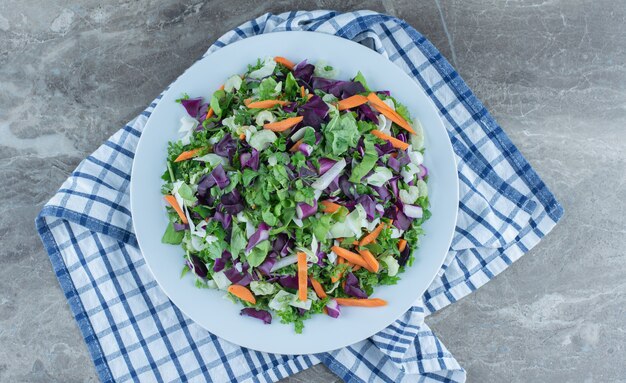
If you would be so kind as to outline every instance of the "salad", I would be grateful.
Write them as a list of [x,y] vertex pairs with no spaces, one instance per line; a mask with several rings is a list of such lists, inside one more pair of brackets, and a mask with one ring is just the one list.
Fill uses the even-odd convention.
[[178,101],[187,112],[180,120],[180,140],[169,143],[162,188],[170,220],[161,242],[182,246],[185,263],[181,274],[194,273],[196,287],[223,290],[228,298],[243,305],[241,313],[269,324],[276,316],[284,323],[292,323],[300,334],[305,320],[316,314],[339,318],[342,306],[374,307],[384,306],[387,302],[375,297],[375,286],[395,284],[406,267],[413,263],[412,250],[418,246],[423,222],[430,217],[427,186],[428,170],[423,164],[424,136],[419,122],[411,118],[407,109],[386,90],[371,90],[360,71],[351,81],[336,80],[337,70],[325,62],[295,64],[282,56],[257,61],[242,75],[233,75],[206,101],[184,95]]

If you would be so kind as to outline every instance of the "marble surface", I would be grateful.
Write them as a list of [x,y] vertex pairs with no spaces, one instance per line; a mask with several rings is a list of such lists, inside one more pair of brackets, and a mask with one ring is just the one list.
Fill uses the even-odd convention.
[[[0,195],[4,195],[0,213],[0,382],[85,382],[98,380],[93,365],[33,225],[34,216],[83,157],[135,115],[224,32],[263,12],[297,9],[333,8],[340,10],[367,8],[401,17],[427,36],[458,70],[563,204],[567,214],[553,232],[526,256],[474,294],[426,319],[468,372],[469,382],[625,382],[626,378],[626,282],[624,277],[626,239],[626,3],[622,0],[537,0],[333,1],[329,0],[257,2],[252,10],[246,1],[132,1],[4,0],[0,4]],[[321,365],[290,378],[286,382],[331,382],[338,379]]]

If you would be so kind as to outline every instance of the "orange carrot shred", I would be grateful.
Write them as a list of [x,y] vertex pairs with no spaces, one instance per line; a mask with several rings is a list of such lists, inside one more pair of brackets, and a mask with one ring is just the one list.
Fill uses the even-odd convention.
[[399,239],[398,244],[398,248],[400,252],[404,251],[405,247],[406,249],[407,241],[404,239]]
[[342,205],[340,205],[331,201],[327,200],[321,202],[324,208],[323,211],[325,213],[330,213],[330,214],[334,213],[342,207]]
[[238,285],[230,285],[227,290],[228,292],[241,299],[252,304],[256,304],[256,299],[250,290],[244,286]]
[[340,101],[339,101],[337,106],[340,111],[357,107],[368,102],[368,101],[367,97],[360,95],[357,94],[347,98]]
[[288,101],[278,100],[265,100],[261,101],[257,101],[246,104],[247,107],[251,109],[262,109],[271,108],[277,105],[281,105],[281,106],[285,105],[289,102]]
[[313,94],[309,93],[307,95],[307,100],[310,100],[313,96]]
[[282,132],[291,128],[297,125],[303,120],[303,116],[294,117],[288,118],[284,120],[264,124],[264,128],[276,132]]
[[312,277],[310,277],[310,280],[314,290],[319,298],[322,299],[327,297],[327,295],[322,286],[317,280]]
[[209,119],[210,118],[214,115],[214,111],[212,107],[210,107],[206,115],[205,119]]
[[241,140],[245,140],[246,136],[245,133],[241,133],[239,136],[240,141]]
[[378,298],[361,299],[355,298],[335,298],[338,304],[344,306],[367,307],[378,307],[387,305],[387,302],[385,300]]
[[301,301],[307,301],[307,281],[308,277],[307,272],[307,265],[306,254],[303,252],[299,252],[297,255],[297,260],[298,282],[298,296]]
[[386,224],[381,222],[373,231],[364,237],[363,237],[359,243],[360,246],[364,246],[371,243],[375,241],[380,234],[383,229],[386,225]]
[[333,246],[331,249],[340,257],[345,259],[345,260],[357,265],[361,265],[363,267],[368,268],[368,265],[362,257],[358,254],[340,247],[338,246]]
[[280,56],[276,56],[275,58],[274,56],[274,61],[280,64],[281,64],[291,70],[295,67],[295,64],[289,60],[285,58]]
[[416,134],[410,124],[395,111],[386,104],[374,93],[370,93],[367,97],[368,101],[372,104],[372,106],[386,117],[390,119],[395,123],[412,134]]
[[288,150],[293,153],[294,152],[298,151],[299,146],[302,144],[303,140],[299,140]]
[[381,132],[378,130],[373,130],[369,133],[371,133],[377,137],[387,141],[391,143],[393,147],[403,150],[407,150],[409,146],[410,145],[402,141],[391,136]]
[[179,162],[187,160],[192,158],[196,156],[203,148],[197,148],[187,151],[183,152],[173,161],[175,162]]
[[252,103],[252,98],[246,98],[248,99],[244,99],[244,105],[247,106],[251,103]]
[[163,197],[177,213],[181,220],[184,224],[187,224],[188,222],[187,218],[182,209],[179,205],[176,199],[173,195],[167,195]]
[[303,96],[303,99],[306,95],[306,94],[304,86],[301,86],[300,89],[300,94],[302,98]]
[[365,249],[360,249],[362,250],[358,250],[358,252],[363,258],[368,265],[368,270],[369,270],[376,273],[379,269],[379,263],[374,256],[369,250]]
[[[335,283],[336,282],[343,277],[343,272],[341,272],[337,274],[339,275],[333,276],[331,276],[331,282]],[[341,264],[345,263],[345,260],[343,258],[339,257],[337,260],[337,264]]]

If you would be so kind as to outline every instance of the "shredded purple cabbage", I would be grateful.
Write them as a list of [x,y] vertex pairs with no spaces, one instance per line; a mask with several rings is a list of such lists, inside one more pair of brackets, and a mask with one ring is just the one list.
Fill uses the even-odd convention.
[[236,188],[229,193],[222,196],[220,200],[221,205],[225,211],[232,215],[235,215],[244,210],[244,206],[242,198],[240,193]]
[[351,272],[346,275],[345,284],[343,288],[345,293],[353,297],[364,299],[368,297],[367,295],[360,287],[358,278]]
[[264,275],[268,277],[270,273],[272,268],[277,261],[278,260],[274,257],[270,257],[268,256],[261,265],[260,265],[256,268]]
[[195,119],[198,117],[202,103],[202,98],[195,98],[191,99],[181,99],[181,103],[189,115]]
[[245,308],[240,311],[240,315],[250,316],[251,317],[262,320],[265,324],[271,324],[272,320],[272,316],[271,315],[268,311],[264,310],[257,309],[251,308]]
[[304,117],[302,123],[301,121],[302,126],[310,126],[318,130],[324,121],[328,113],[329,109],[328,105],[317,95],[313,95],[307,102],[298,109],[298,114]]
[[250,238],[248,244],[245,249],[246,253],[251,251],[256,245],[265,240],[269,240],[269,234],[270,226],[265,223],[266,222],[261,222],[258,227],[254,234]]
[[229,228],[232,220],[232,216],[231,215],[227,213],[223,213],[219,211],[216,211],[213,217],[213,219],[221,223],[223,228],[226,230]]
[[189,228],[189,226],[190,225],[181,223],[175,222],[174,221],[173,226],[174,230],[178,232],[181,231],[188,230]]
[[190,255],[191,261],[188,259],[186,260],[186,264],[192,272],[193,271],[198,277],[202,278],[206,278],[208,270],[207,269],[206,265],[197,257],[193,255]]
[[298,218],[302,220],[307,218],[313,215],[317,212],[318,206],[317,202],[318,201],[314,200],[313,205],[309,205],[303,202],[298,203],[296,207],[296,214]]
[[210,173],[203,176],[198,183],[197,193],[204,197],[208,193],[210,188],[216,185],[221,189],[223,189],[230,184],[230,180],[226,174],[223,168],[221,162]]
[[299,63],[294,67],[293,72],[294,77],[301,80],[306,83],[310,83],[312,77],[316,66],[307,63],[307,60],[303,60],[303,61]]
[[228,158],[231,163],[232,160],[237,151],[237,143],[229,133],[226,133],[222,139],[213,146],[213,152],[218,155]]
[[251,152],[245,152],[240,154],[240,163],[242,168],[246,168],[246,167],[250,168],[256,172],[259,168],[259,153],[256,149],[252,148]]
[[374,200],[368,195],[362,195],[355,201],[358,203],[362,205],[366,213],[368,221],[372,222],[375,218],[376,210],[376,204]]
[[335,299],[330,299],[328,303],[326,304],[326,308],[327,314],[331,317],[337,319],[340,315],[340,307]]
[[327,172],[327,171],[338,161],[323,157],[319,159],[319,163],[320,167],[318,174],[321,175]]
[[359,120],[366,121],[370,121],[375,124],[378,124],[379,120],[376,114],[371,107],[366,104],[362,104],[364,105],[360,105],[357,109],[357,117]]
[[324,78],[316,77],[312,77],[311,80],[312,87],[315,89],[319,89],[327,93],[331,93],[336,97],[340,99],[344,99],[360,93],[364,93],[365,89],[360,82],[350,81],[345,81],[331,80]]

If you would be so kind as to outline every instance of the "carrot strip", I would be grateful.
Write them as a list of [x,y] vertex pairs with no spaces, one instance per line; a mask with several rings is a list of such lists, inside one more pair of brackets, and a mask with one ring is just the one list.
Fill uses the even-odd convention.
[[359,243],[360,246],[364,246],[371,243],[375,241],[382,231],[386,224],[381,222],[373,231],[364,237],[363,237]]
[[256,299],[250,290],[244,286],[238,285],[230,285],[227,290],[228,292],[241,299],[252,304],[256,304]]
[[340,257],[356,265],[360,265],[363,267],[368,268],[368,265],[362,257],[358,254],[348,250],[342,248],[338,246],[333,246],[331,249]]
[[355,298],[335,298],[338,304],[344,306],[367,307],[378,307],[387,305],[387,302],[385,300],[378,298],[361,299]]
[[185,224],[189,223],[188,222],[187,218],[182,209],[179,205],[176,199],[173,195],[168,195],[164,196],[164,198],[177,213],[181,219],[181,221]]
[[291,153],[296,152],[301,144],[302,144],[303,140],[298,140],[289,150]]
[[410,145],[402,141],[391,136],[381,132],[378,130],[373,130],[369,133],[371,133],[377,137],[387,141],[391,143],[393,147],[403,150],[406,150],[409,146]]
[[251,103],[252,103],[252,98],[246,98],[248,99],[244,99],[244,105],[247,106]]
[[313,94],[312,93],[308,93],[306,97],[307,97],[307,100],[310,100],[313,96]]
[[218,89],[220,90],[224,90],[225,86],[223,83]]
[[239,136],[240,141],[241,140],[245,140],[245,136],[246,137],[245,133],[241,133]]
[[363,267],[360,265],[355,265],[352,269],[353,271],[357,271],[361,269]]
[[322,299],[327,297],[327,295],[322,286],[317,280],[312,277],[310,277],[310,280],[314,290],[319,298]]
[[405,130],[412,134],[416,134],[411,126],[411,125],[398,114],[390,108],[384,108],[380,106],[373,105],[374,109],[375,109],[391,120]]
[[303,120],[304,116],[296,116],[298,117],[293,117],[283,120],[275,122],[269,123],[264,124],[264,128],[276,132],[282,132],[295,126]]
[[379,269],[379,263],[374,256],[370,251],[366,249],[362,249],[357,252],[361,255],[368,265],[368,270],[369,270],[376,273]]
[[261,101],[257,101],[246,104],[247,107],[251,109],[262,109],[271,108],[277,105],[281,105],[281,106],[285,105],[289,102],[288,101],[278,100],[265,100]]
[[370,93],[367,97],[368,101],[372,104],[372,106],[386,117],[390,119],[395,123],[412,134],[416,134],[410,124],[395,111],[386,104],[374,93]]
[[306,95],[304,86],[301,86],[300,89],[300,94],[302,98],[303,96],[303,99]]
[[192,158],[196,156],[203,148],[197,148],[187,151],[183,152],[173,161],[175,162],[179,162],[187,160]]
[[297,260],[298,282],[298,296],[301,301],[307,301],[307,265],[306,254],[303,252],[299,252],[297,255]]
[[330,214],[334,213],[342,207],[343,206],[328,200],[326,200],[321,202],[321,203],[324,207],[323,212],[326,213],[330,213]]
[[205,119],[209,119],[210,118],[214,115],[214,111],[212,107],[209,107],[209,109],[206,115]]
[[295,64],[289,60],[285,58],[280,56],[276,56],[275,58],[274,56],[274,61],[280,64],[281,64],[291,70],[294,68]]
[[406,240],[401,238],[398,242],[398,248],[400,252],[404,251],[405,247],[406,249],[407,242]]
[[367,97],[360,95],[357,94],[342,100],[338,102],[338,108],[340,111],[353,108],[359,106],[368,102],[368,101]]

